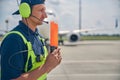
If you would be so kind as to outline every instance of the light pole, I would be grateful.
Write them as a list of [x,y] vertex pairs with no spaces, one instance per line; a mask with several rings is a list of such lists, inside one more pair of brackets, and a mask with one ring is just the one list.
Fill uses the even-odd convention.
[[8,32],[8,26],[9,20],[7,19],[5,20],[6,26],[6,32]]
[[81,0],[79,0],[79,21],[78,19],[79,23],[79,31],[81,28],[81,10],[82,12],[81,7]]

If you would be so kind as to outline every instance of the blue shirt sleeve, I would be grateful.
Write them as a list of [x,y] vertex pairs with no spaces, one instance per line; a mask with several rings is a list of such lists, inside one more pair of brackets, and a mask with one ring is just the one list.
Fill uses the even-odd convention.
[[0,54],[1,52],[1,80],[10,80],[18,77],[24,72],[25,60],[26,57],[23,55],[27,55],[27,50],[25,53],[26,48],[27,49],[22,39],[19,35],[15,34],[11,34],[7,36],[4,40],[1,45]]

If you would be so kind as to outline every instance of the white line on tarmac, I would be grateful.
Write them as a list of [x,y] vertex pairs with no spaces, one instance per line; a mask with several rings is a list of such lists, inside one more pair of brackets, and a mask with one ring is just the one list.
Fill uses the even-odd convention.
[[[67,76],[75,76],[73,77],[82,76],[120,76],[120,74],[67,74]],[[61,77],[66,76],[65,74],[52,74],[48,76],[51,77],[56,76],[59,77],[57,76]]]
[[61,62],[63,63],[120,63],[120,60],[67,60],[65,61],[65,60]]

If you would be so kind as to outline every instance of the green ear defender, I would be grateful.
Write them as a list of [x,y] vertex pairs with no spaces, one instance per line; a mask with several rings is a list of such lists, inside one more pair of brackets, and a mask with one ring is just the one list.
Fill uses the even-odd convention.
[[20,4],[19,8],[19,12],[22,17],[24,18],[28,18],[29,17],[31,13],[31,9],[28,3],[23,3],[21,4]]

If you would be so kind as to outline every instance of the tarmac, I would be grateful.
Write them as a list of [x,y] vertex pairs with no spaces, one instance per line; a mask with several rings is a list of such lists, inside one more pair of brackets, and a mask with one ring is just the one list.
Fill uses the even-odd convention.
[[75,43],[65,42],[65,44],[64,46],[60,46],[61,48],[62,56],[63,58],[61,64],[54,69],[53,71],[48,74],[48,80],[120,80],[120,41],[82,41]]

